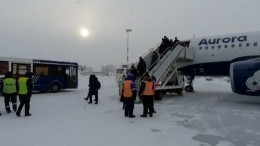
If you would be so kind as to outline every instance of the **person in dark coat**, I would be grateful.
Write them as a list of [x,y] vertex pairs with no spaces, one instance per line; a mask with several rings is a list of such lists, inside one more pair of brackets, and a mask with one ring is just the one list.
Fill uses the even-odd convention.
[[174,45],[174,43],[172,39],[170,39],[169,46],[171,49]]
[[101,87],[100,82],[99,82],[97,77],[93,74],[91,76],[90,74],[89,83],[89,91],[87,99],[89,96],[90,101],[89,102],[90,105],[92,102],[92,96],[95,95],[95,101],[94,99],[95,103],[93,104],[98,104],[98,91],[100,88]]
[[133,74],[134,78],[134,81],[136,79],[137,75],[137,70],[133,64],[130,69],[130,73]]
[[158,61],[158,54],[154,51],[151,57],[151,65],[150,69],[151,69],[155,66],[157,61]]
[[155,88],[153,80],[148,76],[150,75],[146,75],[144,78],[143,83],[142,81],[140,89],[138,93],[139,98],[143,100],[143,115],[142,113],[141,117],[147,117],[148,111],[151,118],[152,117],[154,112],[153,101],[154,100]]
[[170,43],[169,39],[165,36],[164,37],[162,40],[164,44],[166,49],[169,47],[169,43]]
[[162,41],[159,47],[159,53],[161,59],[166,49],[166,46],[163,41]]
[[146,71],[146,63],[142,57],[139,57],[139,62],[137,66],[137,72],[139,78],[140,76],[141,78],[142,74],[143,76]]
[[179,45],[179,41],[177,37],[175,37],[175,39],[172,44],[172,46],[175,47],[171,49],[173,50],[177,45],[178,43]]
[[25,72],[27,73],[23,76],[19,78],[18,83],[18,93],[20,101],[20,104],[16,113],[17,116],[20,117],[20,114],[23,107],[25,104],[25,116],[31,116],[30,111],[29,113],[30,107],[30,99],[32,94],[33,88],[32,77],[33,73],[29,72]]
[[161,58],[166,54],[167,50],[170,45],[170,41],[165,35],[163,39],[162,37],[162,41],[159,49],[160,57]]

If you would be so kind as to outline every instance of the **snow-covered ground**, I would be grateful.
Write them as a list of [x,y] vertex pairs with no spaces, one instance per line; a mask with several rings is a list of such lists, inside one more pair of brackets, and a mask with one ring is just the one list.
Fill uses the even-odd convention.
[[3,114],[0,118],[0,146],[160,146],[260,146],[260,128],[259,124],[260,118],[260,97],[243,96],[231,92],[230,84],[225,81],[216,78],[212,81],[206,81],[205,78],[195,78],[194,87],[196,92],[192,93],[188,93],[184,92],[184,96],[168,95],[161,101],[155,101],[155,110],[158,112],[151,118],[141,118],[142,110],[142,104],[136,104],[134,111],[136,118],[125,118],[122,109],[122,103],[119,102],[118,91],[114,77],[99,77],[102,87],[99,94],[100,98],[98,106],[93,104],[89,105],[83,98],[86,97],[87,92],[88,76],[80,76],[79,88],[75,90],[68,90],[58,93],[33,94],[31,101],[31,117],[16,117],[15,113],[8,114],[5,112],[3,98],[0,96],[0,110]]

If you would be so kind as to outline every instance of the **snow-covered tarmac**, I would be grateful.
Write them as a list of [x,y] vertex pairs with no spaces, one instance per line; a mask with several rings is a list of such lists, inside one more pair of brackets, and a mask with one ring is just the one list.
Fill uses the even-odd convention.
[[118,92],[114,77],[98,77],[102,84],[100,92],[100,101],[98,105],[88,104],[83,98],[87,95],[88,76],[80,76],[79,88],[75,90],[67,90],[59,93],[33,94],[31,101],[31,117],[16,117],[15,113],[8,114],[5,112],[3,98],[0,96],[0,110],[3,114],[0,118],[0,146],[106,146],[191,146],[260,146],[260,128],[259,124],[260,118],[260,97],[244,96],[236,94],[231,91],[230,84],[220,79],[215,79],[212,81],[205,81],[205,78],[196,78],[194,85],[196,92],[192,93],[188,93],[184,92],[184,96],[168,95],[161,101],[155,101],[155,110],[158,112],[151,118],[141,118],[142,110],[142,104],[135,104],[134,114],[138,117],[132,119],[124,117],[122,105],[119,101]]

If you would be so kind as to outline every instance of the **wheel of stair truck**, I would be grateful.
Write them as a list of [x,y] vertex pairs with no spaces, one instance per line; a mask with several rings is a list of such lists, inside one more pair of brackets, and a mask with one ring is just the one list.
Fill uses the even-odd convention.
[[55,93],[60,91],[60,87],[59,83],[56,82],[52,84],[51,87],[51,92]]
[[193,92],[194,91],[193,86],[189,85],[188,84],[185,88],[185,91],[188,92]]
[[164,92],[162,91],[156,91],[155,94],[155,100],[162,100],[164,96]]

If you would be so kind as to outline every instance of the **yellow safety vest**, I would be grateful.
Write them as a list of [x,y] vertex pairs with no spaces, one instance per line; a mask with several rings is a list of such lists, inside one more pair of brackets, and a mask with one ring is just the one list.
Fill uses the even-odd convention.
[[16,86],[16,80],[12,78],[5,78],[3,81],[3,93],[11,94],[16,92],[17,91]]
[[153,96],[155,93],[154,85],[153,82],[151,82],[145,81],[145,88],[142,94],[142,95],[149,96]]
[[124,80],[123,87],[124,90],[123,95],[124,97],[128,98],[132,97],[133,93],[132,94],[131,83],[133,81],[127,80],[125,82]]
[[28,78],[24,77],[20,77],[18,82],[19,84],[19,92],[17,93],[24,95],[28,93],[27,84],[27,82]]

